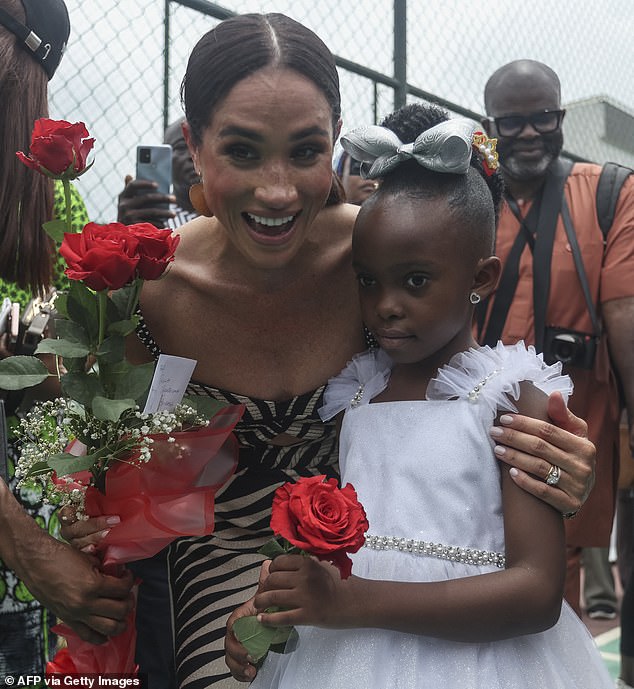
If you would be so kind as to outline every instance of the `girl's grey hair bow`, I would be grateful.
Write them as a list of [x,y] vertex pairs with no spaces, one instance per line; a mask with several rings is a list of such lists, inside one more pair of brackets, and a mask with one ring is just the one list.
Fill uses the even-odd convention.
[[392,130],[376,125],[372,125],[356,129],[342,136],[341,145],[354,159],[361,162],[361,176],[372,179],[383,177],[388,172],[407,159],[414,159],[421,165],[433,171],[446,173],[463,174],[468,171],[472,154],[473,136],[476,130],[476,125],[468,120],[461,118],[455,118],[440,123],[421,133],[414,142],[404,144]]

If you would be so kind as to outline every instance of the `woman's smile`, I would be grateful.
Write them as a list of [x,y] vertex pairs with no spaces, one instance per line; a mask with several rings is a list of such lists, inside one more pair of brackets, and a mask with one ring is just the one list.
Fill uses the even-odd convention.
[[296,220],[302,212],[291,215],[287,215],[279,217],[273,217],[253,214],[247,212],[242,214],[246,221],[252,236],[255,241],[267,244],[281,244],[287,241],[295,228]]

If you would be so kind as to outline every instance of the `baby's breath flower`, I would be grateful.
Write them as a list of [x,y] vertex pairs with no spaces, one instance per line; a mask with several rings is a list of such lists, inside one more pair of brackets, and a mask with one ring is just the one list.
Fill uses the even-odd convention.
[[161,411],[151,414],[141,412],[138,407],[124,412],[117,422],[107,422],[96,418],[75,400],[60,398],[35,404],[21,420],[16,432],[22,453],[16,465],[16,475],[20,486],[35,481],[42,485],[44,492],[43,498],[56,505],[73,505],[83,514],[84,488],[70,488],[77,483],[73,478],[60,476],[58,485],[50,480],[52,472],[48,464],[49,458],[56,455],[67,455],[70,467],[74,457],[66,453],[69,443],[77,439],[87,447],[86,453],[90,454],[107,447],[110,453],[94,464],[93,473],[106,471],[114,460],[145,464],[152,458],[153,433],[165,434],[169,443],[176,443],[174,432],[207,426],[210,420],[197,413],[195,409],[186,404],[179,405],[172,411]]

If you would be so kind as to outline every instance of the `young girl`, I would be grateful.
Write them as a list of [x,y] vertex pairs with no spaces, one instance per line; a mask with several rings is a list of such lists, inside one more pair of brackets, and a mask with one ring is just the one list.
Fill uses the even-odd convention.
[[[300,626],[297,648],[284,655],[270,653],[252,686],[291,689],[418,688],[505,689],[606,689],[613,685],[587,630],[562,599],[565,569],[562,517],[550,507],[519,489],[499,461],[489,434],[496,416],[510,410],[545,418],[547,394],[557,389],[566,397],[572,386],[559,364],[549,367],[525,344],[478,348],[472,336],[473,305],[495,290],[501,262],[491,254],[500,189],[493,141],[473,141],[474,128],[464,120],[447,120],[443,111],[415,104],[398,111],[385,122],[386,129],[372,127],[347,135],[343,147],[365,163],[366,173],[381,180],[379,190],[363,204],[353,231],[353,260],[358,279],[363,317],[381,347],[356,356],[327,389],[322,415],[327,419],[345,409],[340,436],[341,484],[354,484],[371,524],[365,546],[353,558],[353,576],[343,581],[333,567],[297,555],[275,558],[254,604],[259,611],[278,605],[285,611],[260,614],[263,624]],[[545,463],[542,480],[558,472]]]

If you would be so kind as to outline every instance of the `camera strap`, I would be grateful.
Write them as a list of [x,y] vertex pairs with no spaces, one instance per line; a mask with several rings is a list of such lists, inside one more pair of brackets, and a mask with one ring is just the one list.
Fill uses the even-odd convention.
[[499,283],[495,293],[490,315],[486,330],[483,332],[484,325],[491,297],[486,298],[476,308],[476,320],[478,328],[478,338],[481,344],[494,347],[500,339],[515,293],[519,277],[519,265],[521,256],[528,241],[528,235],[534,236],[527,224],[538,214],[539,199],[535,199],[526,217],[520,220],[520,227],[503,268]]
[[567,178],[574,164],[571,160],[558,158],[550,167],[543,190],[535,247],[533,254],[533,300],[535,347],[537,352],[542,352],[546,321],[546,315],[550,286],[552,257],[555,234],[558,218],[564,197],[564,189]]
[[[522,254],[528,242],[533,254],[533,295],[535,330],[535,347],[539,353],[543,350],[546,311],[550,286],[550,276],[552,253],[556,228],[563,197],[566,180],[573,164],[570,160],[558,158],[550,167],[541,190],[534,200],[532,205],[524,220],[520,219],[520,228],[505,263],[498,287],[495,293],[490,317],[485,332],[483,329],[488,303],[486,299],[477,310],[477,317],[479,340],[484,345],[495,346],[500,339],[515,293],[519,279],[519,265]],[[517,217],[519,210],[511,199],[509,206]]]
[[561,212],[564,226],[569,244],[571,248],[576,269],[592,323],[593,333],[597,339],[601,334],[601,325],[594,302],[591,295],[588,281],[580,249],[568,205],[567,200],[563,196]]

